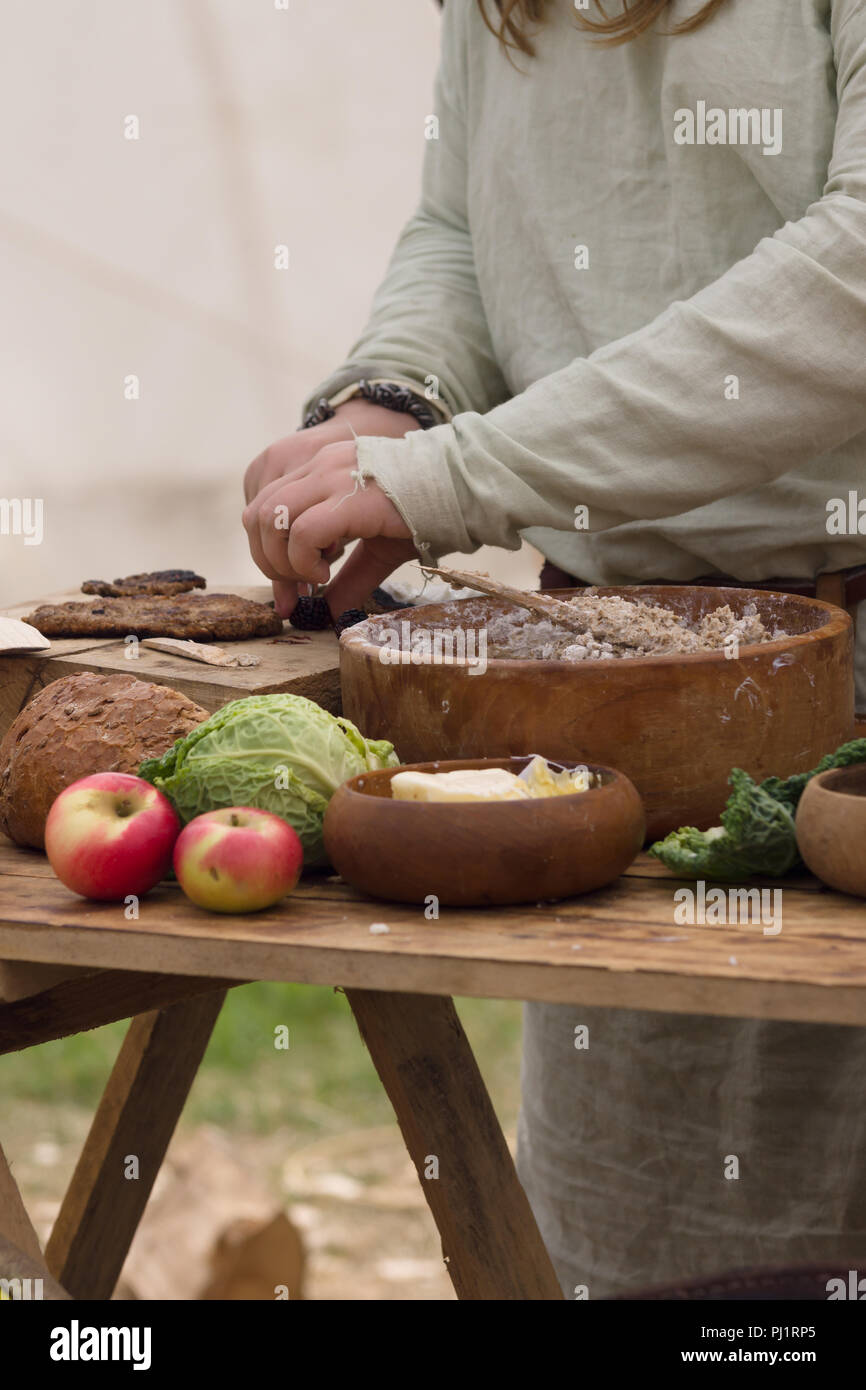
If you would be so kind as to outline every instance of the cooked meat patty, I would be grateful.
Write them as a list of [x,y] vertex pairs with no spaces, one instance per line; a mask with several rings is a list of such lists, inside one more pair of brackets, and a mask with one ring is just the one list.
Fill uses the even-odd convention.
[[170,596],[198,588],[206,589],[206,579],[188,570],[171,569],[160,571],[137,574],[109,581],[88,580],[81,585],[82,592],[102,596],[124,597],[129,596]]
[[122,637],[133,635],[140,637],[165,636],[203,641],[238,640],[275,635],[282,631],[282,621],[270,606],[232,595],[184,593],[174,596],[109,597],[91,602],[69,602],[39,607],[25,619],[45,636],[54,638],[79,636]]

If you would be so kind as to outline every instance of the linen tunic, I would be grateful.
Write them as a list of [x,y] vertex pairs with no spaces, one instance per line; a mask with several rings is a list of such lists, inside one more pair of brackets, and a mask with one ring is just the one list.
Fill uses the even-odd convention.
[[[716,571],[747,580],[808,576],[866,562],[856,507],[866,492],[866,10],[865,0],[728,0],[706,25],[683,37],[654,32],[616,48],[602,48],[575,25],[572,0],[555,0],[536,38],[537,56],[508,61],[471,0],[446,0],[434,119],[428,122],[421,202],[399,240],[366,327],[344,363],[310,398],[335,394],[362,376],[407,381],[439,406],[444,423],[400,440],[361,438],[358,467],[386,489],[430,558],[487,544],[516,548],[524,535],[559,566],[594,584],[689,579]],[[866,1033],[858,1029],[527,1004],[518,1167],[568,1297],[585,1286],[591,1297],[748,1264],[846,1257],[866,1250]],[[829,516],[853,491],[852,521],[840,528]],[[589,1025],[589,1049],[573,1046],[579,1024]],[[699,7],[692,1],[670,7],[675,22]],[[857,669],[866,695],[866,661],[861,641]]]

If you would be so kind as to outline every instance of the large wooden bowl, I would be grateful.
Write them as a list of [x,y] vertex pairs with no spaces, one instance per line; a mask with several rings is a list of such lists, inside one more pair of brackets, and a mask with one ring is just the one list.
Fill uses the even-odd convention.
[[[381,615],[346,631],[340,641],[343,709],[369,738],[391,738],[403,762],[539,754],[565,763],[592,762],[620,768],[637,787],[646,808],[648,838],[655,839],[686,823],[704,829],[716,824],[727,797],[729,771],[739,766],[758,779],[810,770],[823,755],[852,737],[854,722],[852,621],[843,610],[817,600],[762,591],[686,586],[603,587],[597,592],[658,603],[694,619],[726,603],[739,615],[751,601],[765,621],[794,635],[788,639],[740,649],[738,657],[729,660],[723,652],[576,663],[524,660],[490,660],[483,674],[471,674],[467,664],[384,664],[369,632],[410,622],[413,628],[478,630],[492,614],[509,606],[498,600],[479,597]],[[558,591],[563,598],[580,591]]]
[[[558,900],[591,891],[612,881],[631,863],[643,844],[645,815],[638,794],[628,779],[614,769],[591,766],[602,782],[583,793],[526,800],[489,802],[425,803],[392,799],[390,781],[400,767],[360,774],[339,787],[329,803],[324,820],[324,843],[331,863],[348,883],[374,897],[424,905],[434,896],[442,906],[484,906]],[[502,767],[517,774],[526,766],[527,758],[438,762],[416,765],[413,771],[442,772],[471,768]]]

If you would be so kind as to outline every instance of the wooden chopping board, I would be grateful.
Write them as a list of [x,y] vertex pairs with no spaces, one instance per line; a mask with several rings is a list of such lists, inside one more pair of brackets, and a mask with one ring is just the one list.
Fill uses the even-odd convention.
[[[174,688],[211,712],[242,696],[288,691],[312,699],[333,713],[340,713],[340,692],[338,643],[333,631],[304,633],[311,640],[292,643],[273,638],[261,638],[221,644],[226,650],[248,653],[261,659],[255,667],[217,668],[139,645],[136,659],[126,656],[128,648],[122,639],[85,637],[53,639],[47,651],[0,657],[0,738],[23,706],[44,686],[60,677],[84,671],[112,674],[121,672]],[[2,611],[8,617],[23,618],[41,604],[87,600],[77,589],[38,598]],[[232,593],[265,603],[272,597],[270,586],[226,586],[215,583],[208,586],[209,593]],[[284,636],[294,633],[288,622],[284,627]]]

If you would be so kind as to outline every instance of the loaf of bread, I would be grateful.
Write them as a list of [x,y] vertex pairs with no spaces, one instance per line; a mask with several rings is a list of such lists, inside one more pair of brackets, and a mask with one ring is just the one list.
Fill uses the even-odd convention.
[[45,821],[54,798],[70,783],[95,772],[114,771],[136,774],[143,759],[161,756],[170,746],[208,717],[208,712],[175,690],[124,674],[104,675],[86,672],[61,678],[47,685],[20,712],[0,744],[0,831],[20,845],[43,849]]

